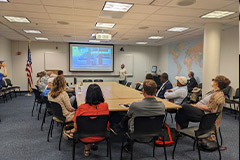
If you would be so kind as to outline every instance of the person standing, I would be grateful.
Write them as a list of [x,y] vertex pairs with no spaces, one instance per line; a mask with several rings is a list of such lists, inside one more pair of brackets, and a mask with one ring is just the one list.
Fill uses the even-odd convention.
[[4,70],[4,73],[0,73],[0,90],[2,87],[2,82],[1,84],[3,77],[7,77],[7,73],[6,62],[2,61],[0,61],[0,70],[2,66]]
[[121,65],[121,70],[119,72],[120,80],[119,78],[119,83],[124,85],[126,81],[127,76],[127,72],[124,64]]
[[190,79],[188,81],[188,86],[187,84],[188,92],[192,92],[193,88],[198,86],[196,79],[194,77],[194,72],[190,71],[188,75],[188,76]]

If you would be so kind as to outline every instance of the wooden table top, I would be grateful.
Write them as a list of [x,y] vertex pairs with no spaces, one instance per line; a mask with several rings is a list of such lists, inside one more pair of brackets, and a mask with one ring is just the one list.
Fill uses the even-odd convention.
[[[125,86],[115,82],[98,82],[97,84],[101,87],[105,100],[108,103],[110,112],[111,111],[127,111],[128,109],[127,107],[123,107],[118,104],[130,104],[133,102],[138,101],[143,99],[144,97],[142,94],[142,92],[138,91],[135,89]],[[78,106],[83,103],[85,103],[85,97],[88,86],[93,83],[97,83],[95,82],[90,82],[92,83],[86,82],[88,83],[83,83],[83,85],[81,88],[81,92],[78,92],[78,87],[76,87],[76,97]],[[164,104],[166,109],[174,109],[181,108],[181,106],[175,104],[165,100],[159,98],[155,98],[159,101],[162,101]]]

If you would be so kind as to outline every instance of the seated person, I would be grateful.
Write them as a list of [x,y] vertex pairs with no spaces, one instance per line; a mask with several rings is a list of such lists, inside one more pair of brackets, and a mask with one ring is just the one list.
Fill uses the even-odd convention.
[[187,78],[183,76],[178,77],[177,75],[175,78],[177,81],[177,87],[174,88],[170,90],[166,90],[165,94],[164,95],[165,98],[172,102],[176,104],[181,104],[185,97],[187,97],[188,92],[187,89]]
[[39,79],[37,81],[37,85],[38,87],[40,92],[44,92],[43,91],[46,87],[47,86],[49,77],[45,71],[43,71],[38,73],[37,72],[37,77],[39,77]]
[[[145,80],[149,79],[152,80],[153,80],[153,77],[151,73],[147,73],[149,74],[146,74]],[[138,84],[140,85],[138,89],[139,90],[141,91],[143,88],[143,83],[141,82],[136,82],[135,85],[139,85]]]
[[62,70],[59,70],[58,73],[58,75],[64,76],[64,74]]
[[[196,104],[184,104],[181,109],[177,112],[176,117],[176,126],[177,130],[180,130],[188,127],[189,122],[200,122],[203,115],[210,113],[222,112],[223,106],[225,103],[225,99],[224,94],[222,90],[227,87],[230,83],[230,80],[224,76],[220,75],[213,80],[213,85],[212,83],[213,90],[209,92],[205,95],[203,99]],[[216,121],[216,127],[218,127],[220,123],[220,120],[222,115],[220,114]]]
[[[100,87],[98,84],[90,84],[87,90],[86,95],[86,99],[85,103],[80,105],[77,110],[75,115],[73,119],[74,123],[74,128],[65,132],[69,137],[72,137],[74,132],[78,131],[77,130],[76,117],[80,116],[95,115],[109,115],[109,113],[108,104],[103,101],[105,101]],[[82,138],[81,141],[84,142],[89,143],[103,140],[105,138],[101,137],[85,137],[87,138]],[[90,147],[89,145],[85,145],[85,149],[84,152],[85,156],[89,156],[90,152]]]
[[[134,102],[131,104],[127,113],[127,115],[125,115],[119,124],[115,124],[110,130],[115,134],[117,135],[117,134],[120,130],[121,129],[128,129],[131,131],[129,132],[134,132],[134,118],[140,116],[151,116],[164,115],[165,113],[165,108],[164,104],[160,101],[157,101],[155,98],[155,94],[157,89],[157,85],[155,81],[151,80],[145,80],[143,84],[143,93],[144,99],[140,101],[136,102]],[[129,151],[131,147],[129,143],[124,147],[126,151]],[[138,141],[142,141],[147,142],[145,141],[150,141],[149,138],[145,138]]]
[[2,81],[3,77],[7,77],[7,73],[6,62],[2,61],[0,61],[0,70],[2,66],[4,70],[4,73],[0,73],[0,90],[2,87]]
[[168,74],[167,73],[163,73],[160,78],[160,80],[162,84],[159,90],[157,91],[156,96],[160,98],[165,99],[164,95],[166,91],[166,90],[174,88],[173,87],[171,83],[168,79]]
[[188,75],[190,79],[189,78],[187,87],[188,88],[188,92],[192,92],[193,88],[198,86],[198,84],[195,78],[194,79],[194,74],[191,70]]
[[47,86],[41,94],[41,96],[46,97],[48,97],[48,95],[51,89],[54,78],[49,78],[48,81],[48,85]]
[[66,82],[63,76],[57,76],[53,81],[52,87],[48,95],[48,100],[54,102],[59,103],[61,105],[63,116],[67,117],[66,118],[66,122],[71,122],[75,114],[75,108],[73,108],[70,102],[69,96],[68,95],[66,91]]

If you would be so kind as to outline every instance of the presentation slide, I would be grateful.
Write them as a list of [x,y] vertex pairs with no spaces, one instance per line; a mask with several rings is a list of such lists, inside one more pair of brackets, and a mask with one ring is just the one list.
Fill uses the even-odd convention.
[[82,44],[71,44],[70,42],[70,71],[113,71],[113,45],[102,45]]

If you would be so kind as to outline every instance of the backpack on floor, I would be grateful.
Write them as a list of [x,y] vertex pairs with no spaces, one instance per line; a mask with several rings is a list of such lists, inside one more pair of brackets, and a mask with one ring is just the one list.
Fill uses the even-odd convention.
[[[174,128],[170,128],[164,121],[163,124],[163,130],[164,136],[165,146],[170,146],[174,144],[175,142],[174,143],[175,137],[175,130]],[[163,146],[163,144],[162,137],[159,137],[159,140],[156,140],[155,143],[157,146]]]

